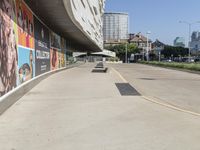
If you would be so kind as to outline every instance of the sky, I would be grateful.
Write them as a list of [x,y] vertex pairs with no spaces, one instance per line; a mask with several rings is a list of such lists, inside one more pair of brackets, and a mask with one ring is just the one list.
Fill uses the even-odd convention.
[[[172,45],[174,40],[177,36],[184,37],[187,45],[189,37],[189,29],[188,25],[180,23],[178,22],[180,21],[195,22],[200,21],[200,0],[106,0],[106,5],[105,12],[127,12],[129,15],[129,33],[136,33],[140,32],[145,35],[147,31],[152,31],[150,36],[151,40],[159,39],[163,43]],[[192,24],[192,31],[200,31],[200,23]]]

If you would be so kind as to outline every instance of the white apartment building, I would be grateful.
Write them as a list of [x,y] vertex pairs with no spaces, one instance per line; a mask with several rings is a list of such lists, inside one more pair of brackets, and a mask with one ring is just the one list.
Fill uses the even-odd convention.
[[129,25],[129,18],[127,13],[104,13],[103,22],[103,31],[104,41],[105,43],[114,42],[120,42],[122,40],[127,40],[129,37],[128,32],[129,28],[128,23]]

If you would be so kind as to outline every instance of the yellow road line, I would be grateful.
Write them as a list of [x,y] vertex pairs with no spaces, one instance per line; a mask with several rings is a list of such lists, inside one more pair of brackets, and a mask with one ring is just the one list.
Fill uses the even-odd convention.
[[[172,109],[177,111],[182,112],[196,116],[200,116],[200,113],[193,112],[185,109],[179,108],[181,107],[171,105],[163,102],[160,102],[154,99],[150,98],[146,96],[141,96],[143,99],[148,101],[159,105],[162,106]],[[112,69],[120,78],[123,82],[128,83],[127,81],[116,69],[112,68]]]
[[126,79],[115,69],[112,67],[112,69],[120,78],[123,82],[128,83]]
[[168,104],[160,102],[148,97],[144,96],[142,96],[144,99],[148,101],[162,106],[170,108],[177,111],[186,113],[197,116],[200,116],[200,113],[193,112],[185,109],[183,109],[177,106],[175,106]]

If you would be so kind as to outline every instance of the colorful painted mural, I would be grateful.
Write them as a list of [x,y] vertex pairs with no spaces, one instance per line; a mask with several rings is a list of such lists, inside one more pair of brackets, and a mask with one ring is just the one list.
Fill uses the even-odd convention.
[[52,31],[51,32],[51,47],[55,48],[60,51],[61,49],[61,37],[57,34]]
[[35,51],[34,34],[34,30],[33,15],[31,11],[25,4],[23,0],[16,0],[17,19],[18,31],[18,67],[17,76],[18,80],[17,85],[19,85],[35,77]]
[[43,24],[35,17],[34,18],[34,23],[35,43],[35,47],[36,59],[35,57],[36,65],[36,76],[44,73],[50,71],[50,42],[49,29]]
[[35,51],[25,48],[19,47],[18,50],[19,59],[18,62],[18,85],[19,85],[33,78],[34,76],[35,78]]
[[32,13],[32,12],[23,0],[0,0],[0,97],[4,95],[16,87],[35,77],[51,70],[55,70],[60,68],[65,67],[65,57],[66,43],[64,38],[62,38],[62,42],[60,36],[52,31],[35,16]]
[[18,32],[18,44],[21,46],[26,47],[32,49],[34,49],[34,30],[33,15],[30,10],[25,4],[22,0],[16,0],[17,12],[17,16]]
[[50,58],[51,68],[51,70],[55,70],[59,68],[59,61],[58,54],[58,50],[54,48],[51,48],[50,51],[51,60]]
[[61,67],[65,67],[66,65],[66,40],[63,38],[61,38]]
[[16,20],[16,8],[15,1],[13,0],[1,0],[0,3],[0,97],[14,88],[16,87],[17,80],[16,75],[18,58],[17,49],[17,39]]

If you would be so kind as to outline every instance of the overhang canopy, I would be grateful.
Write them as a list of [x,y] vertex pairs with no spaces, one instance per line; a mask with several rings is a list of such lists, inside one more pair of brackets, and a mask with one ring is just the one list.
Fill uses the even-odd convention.
[[63,1],[67,1],[68,5],[70,0],[25,0],[25,1],[35,14],[37,16],[51,29],[55,32],[62,36],[71,41],[76,50],[83,51],[98,52],[103,50],[93,41],[90,38],[80,27],[76,26],[74,22],[72,20],[70,15],[66,9],[66,8]]

